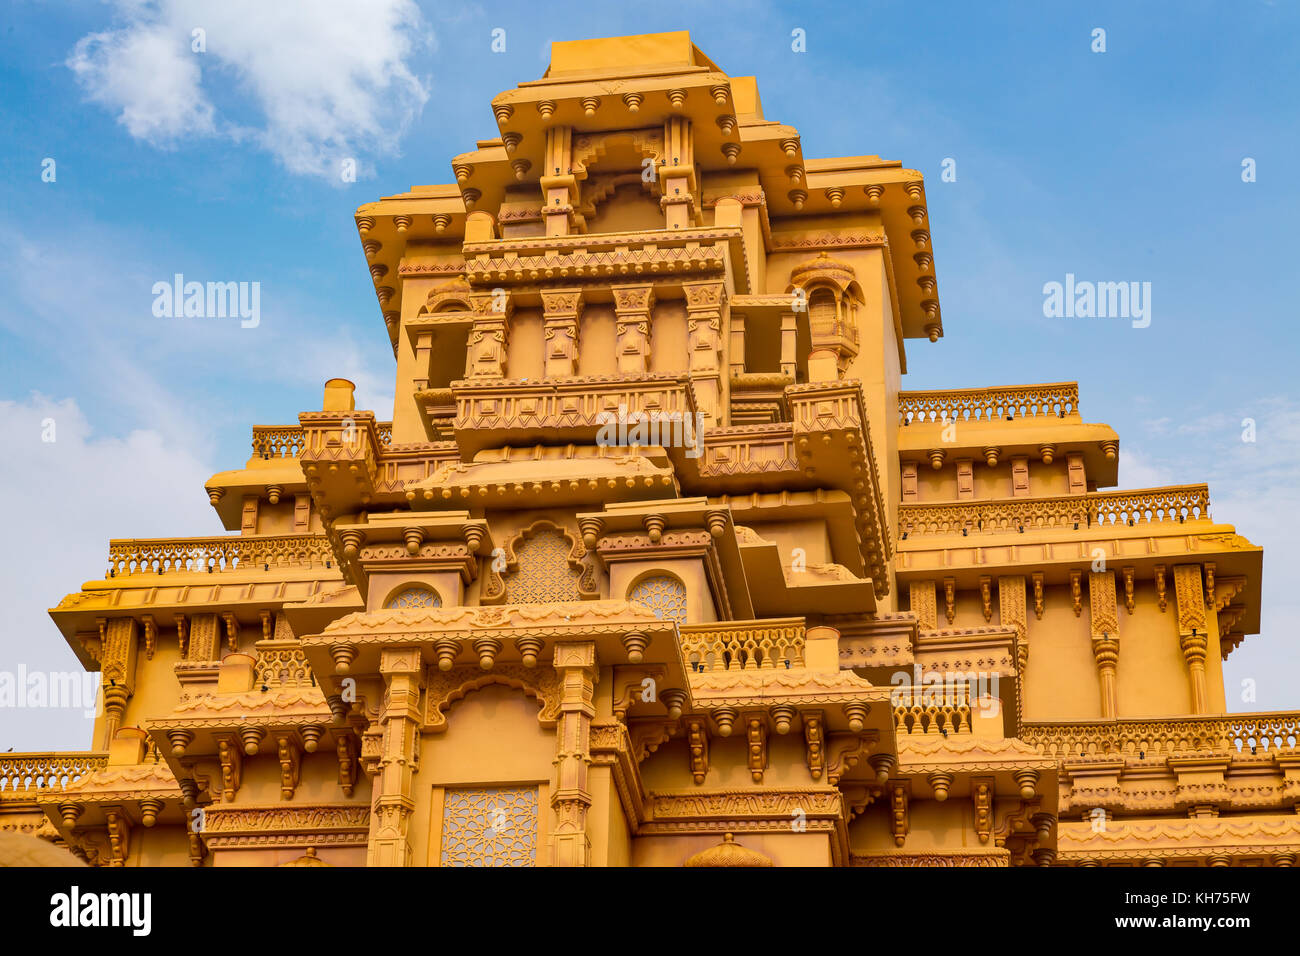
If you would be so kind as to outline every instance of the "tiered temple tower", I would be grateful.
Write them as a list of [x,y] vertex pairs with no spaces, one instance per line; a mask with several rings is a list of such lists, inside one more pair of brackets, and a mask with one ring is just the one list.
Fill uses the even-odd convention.
[[754,79],[727,76],[681,33],[555,44],[548,72],[493,99],[496,132],[453,160],[454,184],[418,187],[359,208],[355,222],[397,365],[393,422],[354,407],[351,383],[328,382],[322,407],[289,426],[253,428],[253,457],[205,486],[229,537],[112,541],[108,575],[64,599],[50,614],[86,669],[102,671],[103,707],[88,753],[0,755],[0,826],[33,831],[99,865],[1033,865],[1292,864],[1300,847],[1298,715],[1226,713],[1221,660],[1259,624],[1261,549],[1210,517],[1205,485],[1113,492],[1120,442],[1110,427],[1084,421],[1075,383],[947,391],[902,392],[908,345],[944,337],[923,177],[878,156],[810,159],[797,129],[764,116]]

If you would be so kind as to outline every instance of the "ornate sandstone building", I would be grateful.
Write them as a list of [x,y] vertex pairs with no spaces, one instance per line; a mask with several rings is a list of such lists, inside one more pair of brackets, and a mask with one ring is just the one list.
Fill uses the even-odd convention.
[[396,361],[396,402],[391,424],[354,407],[351,383],[336,379],[296,425],[253,428],[251,459],[205,487],[228,537],[111,541],[108,574],[65,598],[50,614],[87,670],[102,672],[103,707],[89,752],[0,755],[0,827],[33,831],[98,865],[1292,865],[1300,848],[1298,714],[1227,714],[1221,662],[1259,623],[1262,550],[1210,517],[1205,485],[1116,492],[1118,435],[1082,417],[1075,383],[921,392],[900,390],[910,343],[941,340],[943,329],[923,177],[878,156],[810,159],[796,128],[765,117],[753,78],[728,77],[681,33],[555,44],[547,74],[494,98],[496,132],[453,160],[454,184],[416,187],[359,208],[355,222]]

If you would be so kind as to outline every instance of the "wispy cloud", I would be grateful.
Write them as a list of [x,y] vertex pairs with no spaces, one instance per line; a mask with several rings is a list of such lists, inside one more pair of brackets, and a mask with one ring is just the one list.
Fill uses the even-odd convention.
[[199,0],[114,0],[116,24],[81,38],[65,61],[92,101],[114,112],[131,136],[164,149],[211,137],[256,142],[292,173],[339,180],[343,162],[352,159],[363,172],[366,158],[396,152],[397,144],[427,101],[429,84],[407,63],[416,52],[434,48],[435,40],[414,0],[370,0],[362,5],[351,0],[226,0],[216,4]]

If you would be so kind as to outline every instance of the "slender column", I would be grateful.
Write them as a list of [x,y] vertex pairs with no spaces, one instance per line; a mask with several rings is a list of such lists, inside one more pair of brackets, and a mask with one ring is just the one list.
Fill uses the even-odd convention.
[[1103,719],[1115,719],[1117,715],[1117,699],[1116,676],[1119,648],[1119,630],[1114,572],[1091,572],[1089,579],[1089,590],[1093,652],[1101,684],[1101,707]]
[[383,729],[382,751],[378,767],[378,791],[373,807],[368,853],[368,866],[407,866],[411,864],[412,849],[408,837],[410,818],[414,807],[413,776],[417,769],[421,719],[420,696],[424,670],[419,649],[384,649],[379,670],[387,683],[384,704],[379,720]]
[[1203,714],[1208,712],[1208,697],[1205,667],[1208,638],[1208,628],[1201,569],[1199,565],[1178,565],[1174,567],[1175,597],[1177,602],[1180,643],[1189,674],[1193,714]]
[[595,712],[593,701],[596,676],[596,655],[594,642],[557,644],[553,663],[560,678],[562,692],[557,730],[556,782],[551,802],[557,822],[553,837],[554,866],[587,866],[590,862],[590,840],[587,830],[587,818],[592,799],[588,786],[588,771],[591,763],[590,746],[590,724]]

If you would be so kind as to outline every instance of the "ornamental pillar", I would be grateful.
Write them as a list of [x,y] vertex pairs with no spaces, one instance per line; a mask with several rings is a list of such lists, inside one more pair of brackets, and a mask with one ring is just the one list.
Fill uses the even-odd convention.
[[382,728],[381,751],[376,779],[377,784],[371,819],[367,866],[407,866],[411,864],[412,849],[408,838],[410,818],[414,808],[413,775],[418,769],[420,730],[422,722],[421,697],[424,669],[419,649],[384,649],[381,655],[380,672],[385,681],[386,691],[379,721]]
[[1203,714],[1208,712],[1208,698],[1205,666],[1208,638],[1208,627],[1201,569],[1199,565],[1179,565],[1174,567],[1175,597],[1177,602],[1180,643],[1188,669],[1193,713]]
[[572,377],[577,371],[579,328],[579,319],[582,307],[582,293],[580,289],[561,289],[541,292],[544,314],[545,377],[549,379]]
[[651,331],[651,317],[654,301],[653,285],[648,285],[613,286],[613,291],[616,319],[616,367],[620,375],[644,375],[648,368]]
[[1100,682],[1102,718],[1108,720],[1117,718],[1117,697],[1116,676],[1119,648],[1118,638],[1119,634],[1115,581],[1113,571],[1091,572],[1089,579],[1089,592],[1093,651]]
[[553,837],[554,866],[588,866],[591,858],[590,840],[587,830],[587,818],[592,799],[588,784],[588,773],[592,760],[590,752],[590,725],[595,712],[593,700],[597,675],[595,644],[590,642],[556,644],[554,663],[562,687],[557,729],[556,784],[550,801],[557,821]]
[[101,683],[104,705],[105,721],[99,750],[108,750],[117,732],[121,728],[127,703],[134,690],[138,644],[138,626],[134,618],[115,618],[99,621],[101,636]]
[[712,425],[722,424],[721,410],[724,397],[721,378],[722,312],[727,298],[723,281],[682,283],[687,305],[688,333],[688,374],[692,381],[699,409],[706,423]]
[[465,374],[467,378],[478,377],[502,378],[506,373],[508,338],[508,294],[503,290],[498,292],[470,294],[476,316],[469,332]]

